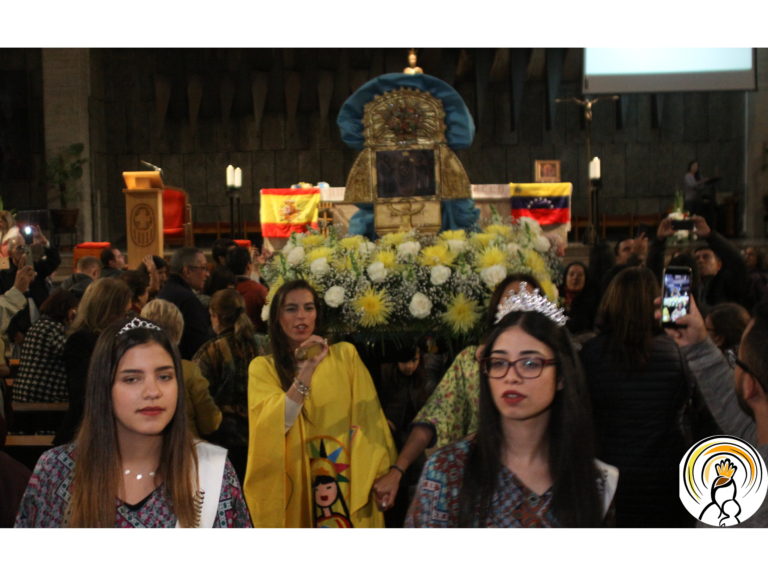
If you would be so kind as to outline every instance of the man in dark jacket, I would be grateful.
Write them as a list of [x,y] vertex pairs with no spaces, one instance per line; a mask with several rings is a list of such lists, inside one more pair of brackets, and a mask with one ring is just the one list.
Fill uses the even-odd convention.
[[[61,258],[57,250],[44,236],[37,225],[33,225],[33,244],[44,246],[44,256],[38,261],[33,264],[36,277],[30,284],[26,296],[32,299],[38,310],[49,294],[47,278],[54,273],[61,263]],[[9,268],[0,272],[0,293],[4,293],[12,288],[15,281],[19,263],[24,255],[25,240],[21,235],[9,240],[8,249],[9,257]],[[23,336],[31,325],[30,309],[29,304],[12,319],[7,331],[9,338],[19,344],[23,343]]]
[[252,266],[251,259],[251,254],[247,248],[236,246],[228,250],[226,258],[227,267],[237,278],[236,290],[244,297],[246,305],[246,312],[258,333],[266,333],[266,326],[261,317],[263,307],[266,301],[268,291],[265,286],[251,279]]
[[157,297],[168,301],[178,306],[184,321],[184,328],[179,348],[182,359],[190,360],[203,344],[214,336],[211,324],[209,313],[192,290],[202,290],[209,273],[205,256],[197,247],[183,247],[175,251],[169,265],[169,277]]
[[118,277],[122,274],[125,263],[125,257],[118,248],[111,247],[103,249],[100,255],[100,259],[102,266],[100,278]]
[[89,285],[100,276],[101,266],[100,260],[93,256],[84,256],[78,260],[76,267],[76,271],[69,277],[63,281],[61,285],[55,290],[69,290],[80,299]]

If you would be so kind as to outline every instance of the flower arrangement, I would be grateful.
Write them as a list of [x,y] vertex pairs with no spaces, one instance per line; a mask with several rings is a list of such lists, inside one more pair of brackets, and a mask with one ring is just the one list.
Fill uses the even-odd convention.
[[417,230],[387,234],[374,243],[361,236],[338,238],[333,228],[327,238],[313,231],[303,234],[293,234],[284,248],[263,269],[263,275],[271,287],[263,314],[264,321],[268,321],[269,305],[276,291],[284,282],[299,278],[307,280],[318,292],[327,307],[325,313],[331,332],[339,334],[358,333],[375,340],[377,334],[438,331],[456,340],[474,335],[482,329],[489,298],[495,286],[511,272],[525,272],[537,277],[550,301],[557,300],[558,260],[556,249],[535,220],[524,218],[514,222],[503,223],[496,217],[476,232],[446,231],[436,236],[423,234]]

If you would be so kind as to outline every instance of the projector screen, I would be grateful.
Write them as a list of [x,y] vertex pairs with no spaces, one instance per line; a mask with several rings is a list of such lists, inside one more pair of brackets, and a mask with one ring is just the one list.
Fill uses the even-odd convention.
[[753,48],[585,48],[583,86],[583,93],[588,94],[740,90],[756,90],[756,82]]

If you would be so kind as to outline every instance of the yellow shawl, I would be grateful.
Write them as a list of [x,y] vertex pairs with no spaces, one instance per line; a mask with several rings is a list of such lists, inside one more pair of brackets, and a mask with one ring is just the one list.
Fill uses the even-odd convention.
[[[371,491],[374,480],[386,473],[397,457],[395,446],[371,378],[354,347],[347,342],[331,346],[327,357],[320,363],[313,376],[310,396],[306,399],[301,413],[289,431],[285,434],[285,393],[282,389],[272,356],[254,358],[249,368],[249,403],[250,445],[244,491],[254,527],[314,527],[319,517],[323,526],[346,524],[345,518],[355,527],[384,527],[383,515],[376,507]],[[320,487],[339,497],[326,509],[314,505],[314,480],[319,476],[333,478],[335,485]]]

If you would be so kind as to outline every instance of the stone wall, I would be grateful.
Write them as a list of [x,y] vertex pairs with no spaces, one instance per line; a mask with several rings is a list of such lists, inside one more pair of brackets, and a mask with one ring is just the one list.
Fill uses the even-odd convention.
[[[190,195],[194,220],[200,222],[229,221],[229,210],[224,188],[224,169],[229,163],[243,168],[244,219],[257,220],[259,188],[286,187],[299,181],[326,181],[332,186],[343,186],[357,153],[341,142],[335,120],[339,108],[354,88],[375,75],[402,70],[405,58],[396,50],[145,49],[92,49],[91,130],[94,192],[101,202],[102,238],[120,242],[124,239],[125,223],[122,171],[140,169],[139,159],[163,167],[167,184],[184,187]],[[629,95],[621,129],[617,127],[618,105],[612,101],[595,104],[592,128],[592,154],[601,157],[604,182],[600,211],[610,214],[660,212],[671,206],[675,190],[681,188],[688,161],[698,157],[703,174],[721,176],[720,191],[745,192],[745,93],[677,93],[664,95],[658,128],[651,95]],[[535,159],[560,159],[563,180],[574,182],[574,214],[586,214],[587,165],[585,132],[579,106],[559,103],[552,131],[545,128],[545,80],[529,80],[525,87],[524,106],[519,128],[511,131],[509,81],[490,82],[484,116],[472,148],[458,153],[473,183],[532,182]],[[260,132],[255,129],[251,89],[254,71],[267,75],[270,83]],[[321,120],[318,105],[318,73],[321,69],[333,71],[335,84],[328,119]],[[155,104],[155,74],[171,79],[171,94],[163,131],[159,132]],[[187,83],[192,75],[202,79],[203,93],[196,133],[192,133],[189,117]],[[301,87],[295,114],[286,113],[285,80],[292,71],[300,72]],[[476,105],[475,74],[459,74],[454,85],[473,111]],[[227,77],[235,91],[229,120],[223,121],[220,85]],[[578,81],[561,83],[559,97],[579,96]]]

